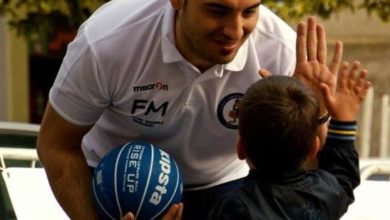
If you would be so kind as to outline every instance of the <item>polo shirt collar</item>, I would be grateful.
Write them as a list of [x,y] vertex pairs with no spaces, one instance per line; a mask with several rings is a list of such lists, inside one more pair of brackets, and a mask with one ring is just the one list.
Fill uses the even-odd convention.
[[225,65],[225,69],[231,71],[239,71],[243,70],[247,61],[248,55],[248,38],[240,48],[237,53],[235,57],[230,63],[226,64]]
[[[186,61],[184,57],[180,53],[177,49],[175,44],[174,29],[175,10],[168,1],[164,14],[162,24],[162,30],[161,43],[163,62],[166,63],[170,63],[177,62]],[[230,71],[241,71],[244,67],[247,61],[248,55],[248,39],[246,41],[240,48],[234,59],[230,63],[222,65],[217,64],[222,67],[220,68]]]
[[185,60],[184,58],[177,49],[175,44],[174,29],[175,11],[170,2],[167,2],[167,6],[165,9],[164,16],[163,14],[162,29],[161,44],[163,61],[164,63],[168,63],[179,62]]

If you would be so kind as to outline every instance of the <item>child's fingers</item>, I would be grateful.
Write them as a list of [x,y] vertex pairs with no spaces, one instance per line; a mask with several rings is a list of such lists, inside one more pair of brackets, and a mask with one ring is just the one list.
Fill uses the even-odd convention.
[[357,73],[357,72],[360,67],[360,62],[356,61],[354,61],[349,74],[348,88],[352,90],[354,89],[356,82],[356,78],[355,80]]
[[335,90],[341,90],[347,88],[348,84],[349,76],[349,63],[345,61],[342,64],[339,77],[337,89]]
[[369,80],[367,80],[368,71],[366,69],[362,69],[364,70],[361,70],[359,75],[357,79],[357,83],[356,86],[363,87],[365,87],[365,83]]
[[365,85],[364,89],[365,87],[364,92],[364,97],[365,97],[369,90],[372,86],[372,83],[370,81],[366,81]]
[[368,70],[364,69],[360,72],[359,78],[358,76],[358,81],[354,89],[355,94],[359,97],[360,101],[362,101],[365,97],[366,96],[368,91],[371,86],[371,82],[366,79],[366,78],[368,74]]
[[363,99],[366,96],[368,91],[371,86],[371,82],[368,80],[366,78],[368,74],[368,71],[365,69],[361,71],[361,77],[359,81],[360,81],[360,86],[361,90],[359,94]]

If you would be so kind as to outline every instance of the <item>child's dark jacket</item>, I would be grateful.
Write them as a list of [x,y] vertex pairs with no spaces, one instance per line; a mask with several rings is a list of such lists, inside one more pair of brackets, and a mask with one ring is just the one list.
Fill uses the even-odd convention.
[[224,197],[217,203],[209,214],[209,219],[215,220],[220,219],[227,220],[231,219],[250,220],[270,219],[271,220],[283,219],[312,220],[334,220],[339,219],[347,210],[349,205],[354,201],[353,190],[360,182],[359,164],[358,155],[354,147],[354,143],[355,135],[353,135],[356,129],[356,122],[346,123],[331,121],[328,136],[325,145],[318,155],[319,163],[319,169],[312,171],[300,171],[284,177],[280,180],[271,181],[256,170],[251,170],[244,183],[243,187],[230,193]]

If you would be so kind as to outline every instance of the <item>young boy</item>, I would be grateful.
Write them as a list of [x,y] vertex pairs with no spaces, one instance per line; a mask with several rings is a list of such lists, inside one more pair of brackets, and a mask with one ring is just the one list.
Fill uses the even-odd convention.
[[[346,212],[348,207],[354,200],[353,190],[360,182],[358,155],[354,147],[354,142],[356,134],[356,119],[358,111],[367,91],[371,84],[366,78],[368,72],[364,69],[356,77],[360,64],[356,61],[351,68],[345,61],[342,66],[335,93],[325,82],[318,85],[321,90],[325,105],[331,117],[328,126],[328,117],[324,117],[320,120],[320,109],[318,100],[311,89],[307,87],[300,81],[293,77],[271,76],[257,82],[249,88],[240,104],[239,121],[239,131],[240,137],[237,145],[239,159],[246,159],[251,169],[241,189],[232,192],[217,203],[209,214],[209,219],[273,219],[317,219],[332,220],[338,219]],[[306,163],[318,158],[318,169],[312,170],[305,169]],[[324,145],[326,131],[328,134]]]

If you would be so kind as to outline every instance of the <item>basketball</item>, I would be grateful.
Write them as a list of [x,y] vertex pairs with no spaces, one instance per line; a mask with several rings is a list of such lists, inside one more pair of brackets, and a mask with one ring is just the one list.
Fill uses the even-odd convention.
[[103,157],[94,171],[93,180],[93,198],[99,215],[101,219],[120,219],[128,212],[132,212],[137,220],[158,219],[168,210],[170,206],[181,201],[183,190],[182,178],[177,165],[172,157],[157,146],[151,144],[140,142],[129,142],[123,146],[115,148]]

